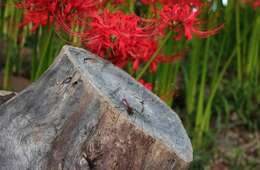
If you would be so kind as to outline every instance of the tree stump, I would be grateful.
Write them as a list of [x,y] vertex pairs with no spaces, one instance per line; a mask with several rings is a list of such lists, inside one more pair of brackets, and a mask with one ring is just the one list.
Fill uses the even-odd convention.
[[65,46],[53,64],[39,80],[11,99],[0,106],[0,170],[81,170],[85,169],[112,170],[160,170],[185,169],[192,160],[192,146],[184,128],[178,116],[157,97],[146,89],[127,74],[107,61],[98,58],[93,54],[82,49],[69,46]]
[[14,92],[0,90],[0,105],[4,103],[16,95],[16,93]]

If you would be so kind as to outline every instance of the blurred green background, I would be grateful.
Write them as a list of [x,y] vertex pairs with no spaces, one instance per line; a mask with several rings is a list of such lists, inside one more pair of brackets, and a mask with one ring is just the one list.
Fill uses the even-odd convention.
[[[260,15],[259,10],[237,0],[229,0],[226,6],[221,0],[213,0],[211,12],[206,16],[210,22],[209,26],[218,23],[225,23],[224,29],[216,35],[206,39],[194,38],[191,42],[184,41],[176,45],[176,49],[185,47],[189,49],[186,57],[182,60],[175,63],[160,65],[156,75],[147,74],[145,78],[154,84],[154,92],[160,97],[179,114],[192,140],[194,151],[194,161],[190,169],[260,169],[260,66],[260,59],[259,55],[260,45]],[[30,27],[18,28],[22,18],[22,11],[16,9],[11,0],[3,0],[0,10],[0,89],[20,91],[34,81],[38,79],[53,61],[66,41],[63,40],[64,34],[55,32],[54,28],[41,28],[34,32],[30,32]],[[172,53],[173,41],[169,40],[165,52]],[[74,37],[65,37],[75,42]]]

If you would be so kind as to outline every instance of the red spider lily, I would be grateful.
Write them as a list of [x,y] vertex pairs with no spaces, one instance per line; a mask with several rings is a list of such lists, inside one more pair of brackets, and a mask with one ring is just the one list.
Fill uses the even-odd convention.
[[138,82],[142,84],[145,88],[151,91],[152,91],[153,87],[152,83],[145,82],[143,79],[140,79]]
[[[128,63],[132,63],[133,70],[137,71],[141,65],[148,62],[158,48],[155,38],[156,33],[155,22],[159,22],[159,32],[162,33],[169,28],[173,30],[178,35],[174,38],[179,39],[184,34],[189,41],[192,37],[192,33],[199,35],[201,37],[206,37],[216,33],[221,27],[208,31],[202,31],[198,29],[201,22],[197,17],[199,13],[199,9],[202,4],[199,0],[157,0],[161,3],[164,4],[163,8],[160,13],[160,21],[155,19],[151,20],[146,20],[134,14],[126,14],[121,11],[117,11],[112,13],[107,10],[98,10],[98,8],[107,3],[107,0],[102,0],[98,1],[94,0],[24,0],[16,5],[17,7],[25,9],[24,18],[22,25],[27,25],[32,22],[33,26],[32,32],[40,26],[44,26],[48,24],[53,24],[57,28],[61,28],[66,32],[74,36],[80,36],[88,49],[100,56],[108,59],[119,67],[125,67]],[[178,56],[170,57],[165,57],[159,55],[150,63],[150,71],[155,72],[159,63],[174,62]],[[83,33],[78,33],[73,31],[74,26],[83,28]],[[114,0],[111,4],[116,4],[126,2],[122,0]],[[143,0],[143,3],[155,3],[156,0]]]
[[162,34],[168,28],[172,30],[176,33],[175,37],[177,40],[181,38],[183,34],[184,34],[187,40],[193,39],[192,38],[192,33],[193,33],[203,38],[206,37],[213,35],[219,31],[223,26],[224,25],[222,25],[214,29],[207,31],[203,31],[199,30],[199,25],[200,27],[201,22],[198,18],[199,13],[199,9],[195,8],[188,4],[182,3],[178,3],[180,4],[170,5],[165,5],[161,11],[160,13],[161,21],[159,28],[159,30]]
[[[115,64],[120,67],[124,67],[128,62],[133,62],[133,69],[136,70],[138,69],[140,64],[148,61],[157,48],[157,44],[153,39],[153,33],[150,24],[143,20],[139,17],[135,15],[128,15],[123,13],[119,11],[112,13],[105,9],[104,13],[95,16],[90,24],[90,29],[88,30],[89,38],[87,39],[86,46],[93,52],[97,54],[102,57],[106,57]],[[150,69],[155,72],[157,66],[158,60],[152,63]]]
[[34,31],[40,26],[45,26],[45,25],[53,23],[53,13],[56,9],[57,5],[57,0],[25,0],[17,4],[17,7],[25,9],[23,21],[22,20],[21,26],[27,25],[31,23],[33,24],[32,32],[33,31]]
[[255,8],[260,7],[260,0],[256,0],[253,4],[254,9]]
[[[97,9],[97,1],[93,0],[37,0],[24,0],[19,3],[17,3],[17,7],[20,8],[25,9],[24,16],[23,20],[21,24],[23,26],[32,23],[33,25],[32,31],[34,31],[40,26],[44,26],[48,24],[54,24],[56,26],[62,25],[60,26],[69,32],[70,31],[65,28],[72,25],[81,25],[85,22],[84,19],[86,19],[93,11]],[[54,23],[54,19],[56,22]]]

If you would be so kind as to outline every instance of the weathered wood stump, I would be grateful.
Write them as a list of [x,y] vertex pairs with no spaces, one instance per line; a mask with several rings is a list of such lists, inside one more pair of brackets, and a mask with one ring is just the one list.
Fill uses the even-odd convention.
[[14,92],[0,90],[0,105],[7,101],[16,95],[16,93]]
[[192,160],[192,146],[184,128],[178,116],[157,97],[140,85],[126,73],[111,64],[80,48],[65,46],[53,64],[38,81],[34,83],[15,97],[0,106],[0,170],[71,170],[91,169],[108,170],[112,169],[123,170],[158,170],[185,169]]

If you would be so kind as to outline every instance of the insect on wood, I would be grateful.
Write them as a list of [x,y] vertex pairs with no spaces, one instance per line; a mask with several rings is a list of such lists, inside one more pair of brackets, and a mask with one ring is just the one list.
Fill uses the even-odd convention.
[[126,99],[125,98],[123,99],[122,100],[123,105],[127,108],[126,109],[129,116],[130,114],[130,116],[134,114],[136,112],[137,113],[141,113],[139,114],[143,113],[144,109],[144,101],[139,102],[143,105],[142,106],[141,112],[139,112],[135,109],[131,107]]
[[97,60],[95,58],[87,57],[86,56],[83,60],[83,63],[86,63],[90,60]]
[[133,109],[128,103],[126,99],[124,99],[126,98],[122,99],[122,102],[125,107],[126,107],[128,115],[133,115],[134,114]]
[[67,84],[71,82],[72,78],[72,76],[67,77],[65,80],[63,80],[62,84]]

